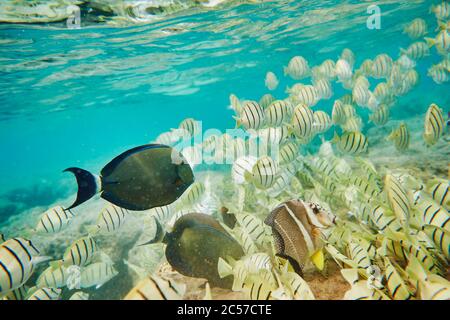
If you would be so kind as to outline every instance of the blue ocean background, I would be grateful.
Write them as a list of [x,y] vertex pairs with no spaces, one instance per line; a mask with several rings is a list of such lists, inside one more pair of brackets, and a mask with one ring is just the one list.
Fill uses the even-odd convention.
[[[386,53],[394,58],[398,57],[400,47],[406,48],[412,42],[402,31],[404,24],[418,17],[426,19],[431,35],[437,26],[435,16],[427,12],[433,1],[275,1],[257,4],[247,4],[219,9],[187,12],[149,24],[113,28],[105,24],[83,25],[81,29],[67,29],[64,24],[36,25],[0,24],[0,216],[0,223],[9,217],[32,207],[48,205],[75,193],[75,182],[71,176],[62,172],[66,167],[77,166],[97,172],[113,157],[129,148],[150,142],[162,132],[176,127],[185,118],[191,117],[202,121],[203,129],[216,128],[223,131],[227,128],[234,128],[233,111],[228,108],[230,94],[235,93],[240,98],[257,100],[268,91],[264,84],[266,71],[274,71],[281,83],[272,94],[278,98],[285,98],[285,88],[297,82],[283,75],[283,68],[294,55],[306,57],[310,66],[318,65],[326,59],[336,60],[344,48],[350,48],[356,55],[356,66],[380,53]],[[399,99],[391,114],[391,119],[406,119],[423,115],[431,102],[441,105],[447,114],[450,100],[449,84],[436,85],[426,74],[429,67],[440,60],[434,49],[433,54],[419,62],[420,83],[409,94]],[[381,30],[371,30],[366,27],[367,7],[376,3],[381,9]],[[321,100],[315,108],[331,112],[333,101],[347,92],[335,83],[333,100]],[[362,110],[361,114],[366,121],[368,110]],[[371,78],[371,89],[378,83]]]

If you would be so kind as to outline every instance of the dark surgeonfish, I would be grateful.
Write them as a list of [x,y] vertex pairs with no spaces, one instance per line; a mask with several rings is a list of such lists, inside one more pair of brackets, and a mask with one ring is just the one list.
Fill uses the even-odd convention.
[[155,243],[161,241],[167,245],[165,251],[166,259],[174,270],[186,276],[200,278],[206,278],[212,286],[227,288],[231,288],[233,281],[232,277],[220,278],[217,267],[220,256],[222,258],[233,257],[236,261],[244,255],[243,249],[237,241],[230,235],[225,230],[215,219],[208,215],[199,213],[190,213],[181,217],[175,222],[172,232],[164,234],[163,229],[156,218],[157,228],[155,239],[148,243]]
[[118,206],[130,210],[141,211],[170,204],[179,198],[194,181],[194,177],[192,169],[180,153],[169,146],[158,144],[148,144],[128,150],[116,157],[101,170],[100,177],[85,170],[74,167],[68,168],[63,172],[72,172],[77,179],[78,191],[76,200],[67,210],[75,207],[88,200],[100,191],[101,197]]

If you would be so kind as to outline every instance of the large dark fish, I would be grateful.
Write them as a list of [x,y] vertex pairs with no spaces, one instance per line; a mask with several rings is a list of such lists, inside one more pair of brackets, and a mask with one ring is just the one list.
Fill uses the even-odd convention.
[[199,213],[189,213],[179,218],[175,223],[172,232],[161,236],[162,228],[157,221],[157,234],[153,243],[162,238],[162,242],[167,245],[165,251],[166,259],[173,268],[180,273],[186,276],[200,278],[206,278],[212,286],[216,286],[224,288],[231,288],[233,281],[231,275],[222,279],[218,273],[218,263],[219,257],[224,259],[231,257],[237,260],[244,255],[243,249],[235,239],[228,234],[225,230],[215,219],[208,215]]
[[78,191],[76,200],[68,209],[74,208],[94,196],[97,192],[101,192],[101,197],[118,206],[126,209],[139,211],[167,205],[177,200],[194,181],[194,176],[191,168],[180,153],[169,146],[158,144],[148,144],[131,149],[117,156],[102,169],[99,177],[83,169],[73,167],[63,170],[74,173],[78,184]]

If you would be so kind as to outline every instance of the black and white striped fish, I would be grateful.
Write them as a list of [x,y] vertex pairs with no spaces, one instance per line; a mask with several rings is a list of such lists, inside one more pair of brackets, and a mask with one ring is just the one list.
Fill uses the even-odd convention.
[[57,262],[56,266],[60,265],[60,263],[67,267],[72,265],[83,266],[89,264],[97,250],[97,246],[93,238],[89,236],[87,236],[77,240],[68,248],[64,254],[62,262]]
[[264,109],[266,109],[270,104],[276,100],[276,98],[271,94],[264,94],[259,101],[259,105]]
[[433,103],[430,106],[425,116],[424,131],[423,137],[427,145],[431,146],[432,145],[436,144],[439,139],[443,133],[443,129],[445,125],[443,116],[442,111],[437,105]]
[[49,288],[42,288],[37,290],[27,299],[30,300],[59,300],[61,293],[61,289]]
[[386,193],[388,202],[390,206],[394,212],[398,220],[403,224],[408,223],[410,215],[410,205],[408,196],[406,191],[396,177],[390,174],[386,174],[384,182],[384,190]]
[[170,279],[164,279],[161,277],[156,275],[152,275],[142,280],[125,296],[124,300],[181,300],[183,297],[186,290],[186,286],[184,284],[180,284]]
[[375,78],[379,79],[380,78],[387,78],[390,76],[393,65],[393,61],[391,57],[386,54],[379,54],[373,61],[372,69],[371,71],[371,75]]
[[114,267],[112,263],[102,262],[98,262],[89,265],[83,268],[81,272],[80,287],[83,288],[87,288],[95,286],[97,289],[110,280],[115,277],[118,273]]
[[38,232],[47,233],[55,233],[59,232],[68,226],[70,222],[74,215],[70,210],[66,210],[61,206],[56,206],[51,208],[44,213],[41,217],[37,225],[35,230]]
[[313,123],[314,131],[316,134],[320,134],[325,132],[329,130],[330,129],[332,124],[330,116],[325,112],[320,110],[317,111],[313,113]]
[[336,132],[332,142],[335,143],[340,151],[345,153],[352,154],[358,154],[362,153],[367,152],[368,148],[368,140],[362,133],[358,132],[345,132],[339,137]]
[[12,238],[0,244],[0,294],[7,293],[20,287],[29,279],[33,272],[36,265],[48,259],[47,257],[40,257],[37,248],[33,245],[31,241],[21,238]]
[[386,124],[389,118],[389,109],[385,104],[381,104],[369,117],[370,121],[374,123],[374,124],[378,126],[382,126]]
[[278,160],[280,165],[286,165],[294,161],[298,157],[299,153],[299,149],[298,145],[294,142],[287,142],[281,146],[279,150]]
[[36,283],[36,288],[60,288],[65,287],[68,275],[67,268],[63,266],[60,266],[56,268],[50,266],[41,273]]
[[312,110],[304,104],[298,104],[294,109],[294,110],[291,122],[291,128],[294,133],[299,139],[308,140],[310,139],[314,132],[313,121],[314,123],[314,118]]
[[243,125],[245,129],[255,129],[255,130],[260,128],[264,125],[265,121],[265,116],[264,111],[258,103],[254,101],[246,101],[243,106],[239,117],[233,117],[236,121],[236,126],[238,127],[241,125]]
[[200,133],[201,128],[200,127],[200,122],[192,118],[188,118],[184,120],[179,124],[179,129],[180,129],[184,130],[187,134],[187,135],[191,137],[195,136]]
[[407,150],[409,146],[410,136],[409,131],[406,125],[407,124],[402,123],[397,129],[393,130],[391,134],[389,135],[387,139],[393,141],[396,149],[399,151],[403,151]]
[[277,100],[273,102],[265,109],[265,115],[266,123],[268,126],[275,127],[281,126],[287,119],[289,115],[289,108],[287,104],[284,100]]
[[262,189],[266,189],[273,185],[277,176],[278,168],[275,162],[271,157],[267,156],[262,156],[257,160],[252,169],[252,173],[246,172],[245,175],[246,180],[252,182],[257,188]]
[[124,223],[129,212],[127,210],[109,203],[100,213],[97,220],[97,225],[89,226],[87,229],[90,235],[93,235],[99,232],[102,233],[111,233],[117,231]]
[[437,203],[445,208],[450,211],[450,192],[449,190],[450,184],[449,180],[440,180],[436,181],[433,181],[430,186],[427,190],[435,201]]
[[420,215],[423,224],[428,225],[433,225],[441,228],[445,230],[450,232],[450,213],[446,209],[442,207],[432,199],[432,198],[422,191],[419,191],[414,194],[414,206],[418,211]]

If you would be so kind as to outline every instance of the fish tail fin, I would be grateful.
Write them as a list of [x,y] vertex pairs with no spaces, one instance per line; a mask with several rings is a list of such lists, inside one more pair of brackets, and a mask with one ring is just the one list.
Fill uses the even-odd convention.
[[209,283],[210,282],[206,282],[205,289],[205,294],[203,300],[213,300],[212,298],[211,289]]
[[34,265],[35,265],[46,262],[52,259],[52,257],[48,256],[36,256],[38,257],[33,257],[32,260]]
[[231,265],[226,262],[225,260],[220,257],[219,256],[218,265],[218,273],[221,278],[224,278],[228,276],[233,274],[233,271]]
[[100,191],[101,188],[98,177],[86,170],[79,168],[75,167],[71,167],[64,170],[63,172],[70,172],[74,174],[76,178],[78,186],[77,196],[75,202],[69,207],[64,210],[68,210],[73,208],[83,203],[93,197],[96,193]]
[[435,39],[427,37],[424,38],[424,39],[429,47],[432,47],[436,43]]
[[155,237],[151,240],[147,242],[141,244],[138,246],[141,246],[158,243],[164,242],[165,234],[164,229],[159,221],[156,217],[154,217],[156,228]]
[[334,135],[331,141],[329,142],[333,143],[337,143],[339,141],[339,137],[336,131],[334,131]]
[[318,270],[321,271],[324,269],[324,257],[323,250],[321,249],[319,249],[311,255],[311,260]]
[[233,116],[233,118],[236,122],[235,128],[239,128],[241,126],[241,122],[240,118],[236,117],[238,116]]
[[53,269],[57,269],[63,265],[63,260],[55,260],[50,262],[49,263],[50,267]]
[[89,225],[85,227],[86,230],[88,234],[92,236],[98,233],[99,231],[100,230],[98,225]]

